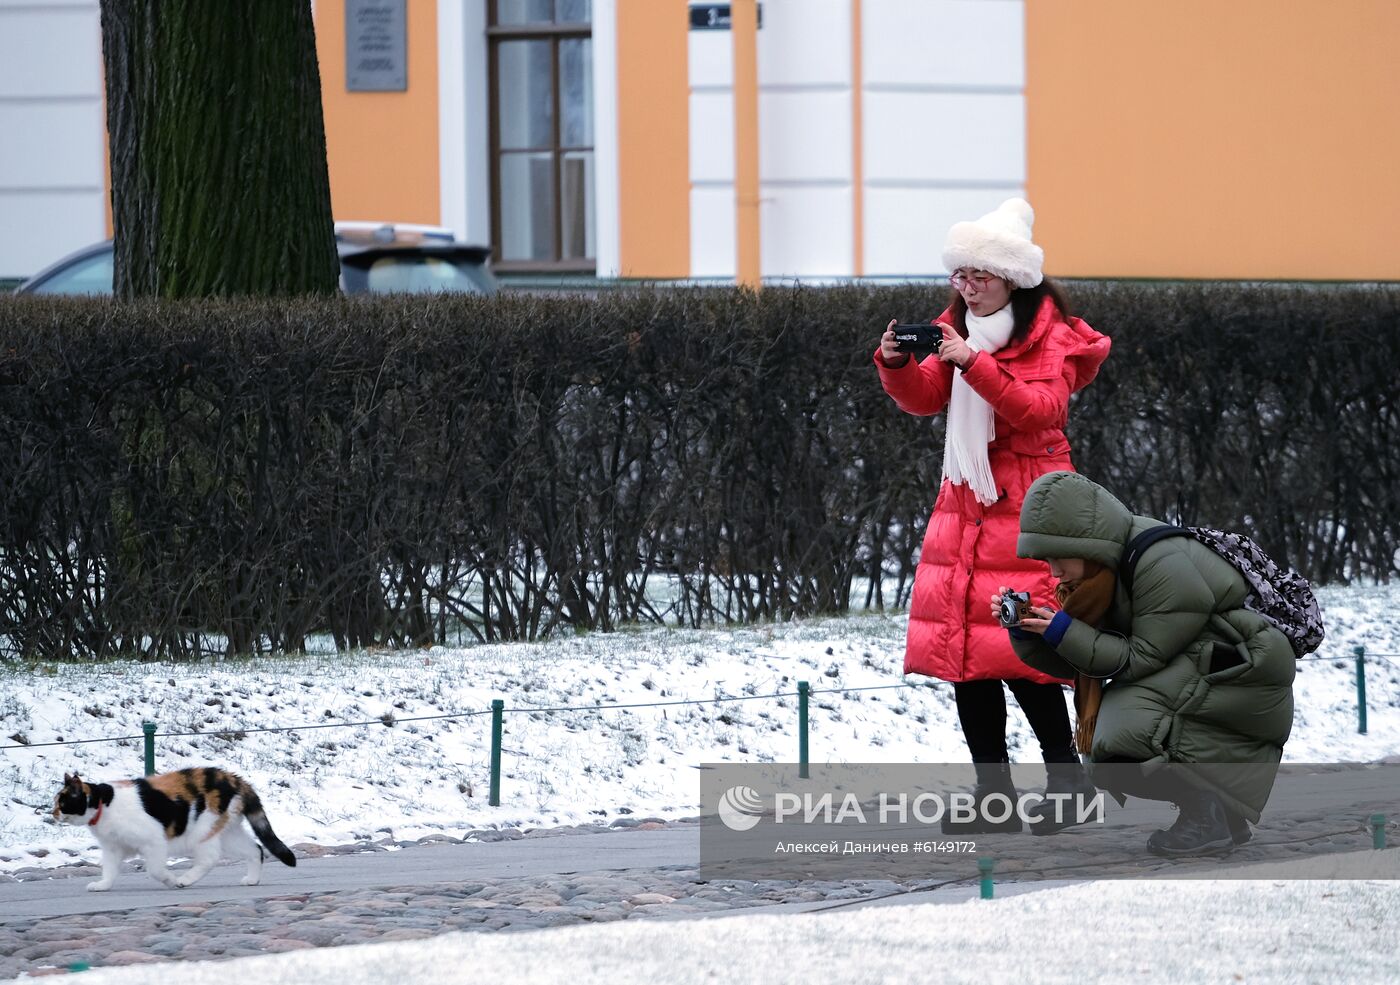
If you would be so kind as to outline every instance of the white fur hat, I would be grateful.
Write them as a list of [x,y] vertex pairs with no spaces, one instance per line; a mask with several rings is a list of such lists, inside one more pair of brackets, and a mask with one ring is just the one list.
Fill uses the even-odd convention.
[[980,269],[1009,280],[1017,289],[1035,287],[1042,282],[1043,250],[1031,241],[1034,212],[1029,203],[1019,197],[1006,200],[995,210],[974,221],[959,222],[950,227],[942,254],[943,266],[949,271],[965,268]]

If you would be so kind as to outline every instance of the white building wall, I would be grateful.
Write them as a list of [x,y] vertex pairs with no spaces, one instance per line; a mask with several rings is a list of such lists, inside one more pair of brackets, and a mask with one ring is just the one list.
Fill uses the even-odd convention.
[[862,63],[865,274],[875,276],[945,274],[939,255],[949,225],[991,211],[1003,198],[1026,194],[1024,0],[863,0]]
[[97,1],[79,2],[72,0],[0,0],[0,163],[0,278],[26,277],[65,254],[106,236],[105,134],[99,10]]
[[621,273],[619,150],[617,32],[617,0],[592,0],[592,32],[594,117],[594,168],[596,233],[595,248],[598,277],[616,278]]
[[[938,254],[948,225],[992,209],[1006,196],[1023,195],[1026,181],[1024,0],[860,0],[862,80],[853,80],[853,0],[762,0],[762,26],[758,35],[762,274],[769,278],[849,276],[855,273],[854,141],[861,140],[864,274],[878,276],[943,274]],[[732,35],[726,31],[691,31],[689,41],[692,276],[735,276]],[[858,87],[862,101],[862,134],[854,133],[853,97]]]
[[[848,276],[854,268],[853,247],[851,33],[851,0],[762,0],[762,27],[758,34],[759,136],[761,270],[765,277]],[[692,31],[689,36],[692,277],[735,277],[736,268],[734,183],[733,40],[729,31]]]
[[852,28],[850,0],[762,0],[763,26],[758,35],[761,215],[761,270],[768,277],[841,276],[853,273],[853,151]]
[[732,37],[728,31],[690,31],[688,38],[690,173],[690,235],[691,275],[695,277],[735,277],[737,264],[735,239],[733,69]]
[[458,239],[464,239],[469,220],[466,159],[467,155],[466,60],[466,4],[452,0],[437,0],[438,125],[440,224],[451,229]]

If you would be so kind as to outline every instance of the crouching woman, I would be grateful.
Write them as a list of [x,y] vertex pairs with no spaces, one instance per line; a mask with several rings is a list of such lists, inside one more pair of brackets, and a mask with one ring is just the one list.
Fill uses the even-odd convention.
[[[1268,799],[1293,719],[1294,653],[1287,639],[1269,620],[1244,606],[1250,588],[1241,573],[1212,549],[1190,537],[1165,538],[1145,549],[1137,563],[1129,590],[1117,578],[1120,559],[1132,538],[1162,521],[1133,514],[1101,485],[1073,472],[1052,472],[1038,478],[1028,489],[1021,512],[1017,555],[1046,561],[1058,582],[1059,610],[1038,608],[1011,633],[1013,650],[1025,664],[1050,676],[1075,678],[1078,739],[1091,764],[1134,763],[1142,767],[1094,769],[1095,781],[1112,792],[1174,801],[1180,812],[1174,825],[1149,837],[1148,850],[1163,857],[1227,852],[1250,838],[1249,821],[1257,822]],[[1169,764],[1230,764],[1234,765],[1173,767]]]

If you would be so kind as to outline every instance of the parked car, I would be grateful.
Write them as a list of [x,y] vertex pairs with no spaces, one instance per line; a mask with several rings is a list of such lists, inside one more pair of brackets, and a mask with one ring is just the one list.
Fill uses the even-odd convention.
[[[335,238],[341,266],[340,285],[345,294],[397,292],[420,293],[442,292],[495,293],[498,287],[489,267],[490,248],[456,242],[450,229],[427,225],[347,221],[335,223]],[[71,253],[20,284],[15,293],[111,295],[113,288],[113,247],[110,239]]]

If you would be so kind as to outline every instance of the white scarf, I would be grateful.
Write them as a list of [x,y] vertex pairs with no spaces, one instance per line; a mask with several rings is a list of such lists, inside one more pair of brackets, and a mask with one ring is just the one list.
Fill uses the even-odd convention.
[[[946,428],[943,476],[955,484],[965,483],[983,505],[993,505],[999,498],[994,475],[990,466],[987,449],[995,434],[994,413],[990,405],[966,381],[961,372],[954,372]],[[1005,346],[1014,328],[1012,306],[1008,305],[985,317],[976,316],[970,310],[966,313],[967,345],[975,352],[993,353]]]

